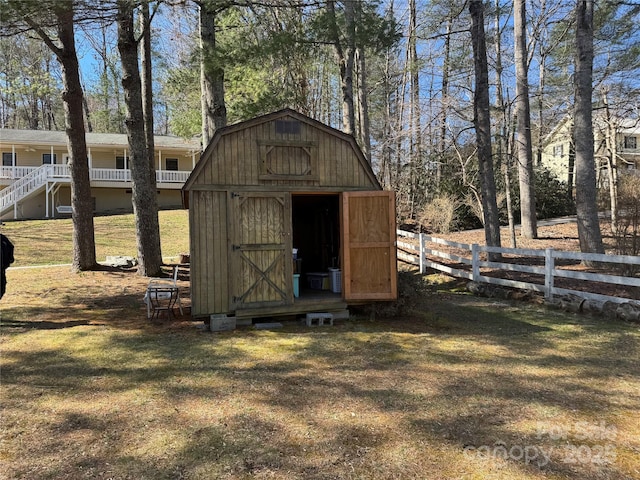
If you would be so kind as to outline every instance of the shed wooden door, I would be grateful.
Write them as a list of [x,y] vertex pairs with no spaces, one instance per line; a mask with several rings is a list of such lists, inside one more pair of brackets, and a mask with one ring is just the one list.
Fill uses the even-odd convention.
[[230,273],[232,288],[231,298],[232,308],[239,309],[286,305],[293,302],[292,278],[291,213],[289,193],[269,193],[244,192],[231,194],[230,202],[231,207],[230,218],[234,225],[230,253],[232,269]]
[[395,223],[395,197],[393,192],[382,191],[372,192],[343,192],[342,197],[343,283],[345,300],[395,300],[397,296],[396,228]]

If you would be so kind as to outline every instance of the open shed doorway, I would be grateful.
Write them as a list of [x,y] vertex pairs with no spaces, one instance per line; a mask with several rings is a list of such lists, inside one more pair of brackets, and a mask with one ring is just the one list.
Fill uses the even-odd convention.
[[341,298],[341,276],[338,270],[341,268],[340,261],[340,207],[339,194],[292,194],[292,213],[293,247],[297,252],[297,259],[294,259],[294,292],[296,279],[298,282],[298,299],[325,297]]

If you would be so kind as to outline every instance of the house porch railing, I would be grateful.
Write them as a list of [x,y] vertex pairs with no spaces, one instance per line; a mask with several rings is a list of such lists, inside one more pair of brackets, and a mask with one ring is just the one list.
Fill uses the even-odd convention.
[[[90,168],[90,181],[131,183],[131,171],[123,169]],[[165,183],[185,183],[191,172],[189,171],[180,171],[156,170],[156,181],[158,184]],[[28,175],[40,167],[8,166],[0,167],[0,179],[18,180]],[[65,179],[70,180],[70,172],[68,166],[55,164],[48,169],[49,178],[61,180]]]

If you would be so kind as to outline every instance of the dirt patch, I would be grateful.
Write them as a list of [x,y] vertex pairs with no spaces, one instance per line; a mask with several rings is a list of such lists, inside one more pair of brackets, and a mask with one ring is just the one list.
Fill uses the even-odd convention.
[[[566,222],[553,225],[542,225],[538,226],[538,239],[529,239],[525,238],[520,235],[520,229],[516,227],[516,248],[533,249],[542,249],[551,248],[564,251],[579,251],[580,247],[577,230],[577,224],[574,219]],[[480,229],[452,233],[434,236],[458,242],[471,244],[475,243],[485,245],[485,237],[484,230]],[[603,220],[600,226],[607,253],[613,253],[614,243],[609,222]],[[501,228],[501,243],[503,247],[512,247],[508,228]]]

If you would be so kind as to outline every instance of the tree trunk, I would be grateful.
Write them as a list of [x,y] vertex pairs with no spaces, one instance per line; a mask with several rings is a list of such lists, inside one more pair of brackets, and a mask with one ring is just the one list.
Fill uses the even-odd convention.
[[510,162],[506,161],[502,166],[504,178],[505,186],[505,190],[507,210],[508,223],[510,242],[511,248],[517,248],[517,244],[515,232],[515,226],[510,187],[511,185],[510,166]]
[[358,70],[357,82],[358,86],[358,95],[360,134],[360,139],[359,143],[363,151],[365,157],[371,164],[371,149],[370,126],[368,102],[367,86],[366,63],[364,48],[356,48],[356,55]]
[[605,112],[606,123],[605,128],[605,142],[607,153],[607,167],[611,217],[611,229],[614,234],[618,231],[618,182],[617,159],[617,152],[616,131],[615,120],[612,118],[610,110],[606,90],[603,94],[603,101]]
[[421,205],[420,185],[422,184],[423,166],[423,161],[421,135],[420,82],[417,49],[417,10],[415,0],[410,0],[409,4],[410,12],[408,47],[408,66],[410,74],[410,124],[409,141],[411,169],[411,209],[412,217],[418,216],[417,206]]
[[540,48],[541,51],[539,57],[539,73],[537,99],[537,111],[538,109],[537,118],[539,123],[538,128],[536,151],[536,165],[539,166],[542,164],[542,155],[544,148],[545,129],[543,128],[544,108],[544,99],[546,92],[546,55],[542,52],[542,48]]
[[336,17],[334,0],[327,1],[327,10],[330,20],[331,39],[339,66],[341,84],[342,102],[343,131],[348,134],[354,135],[356,131],[355,124],[354,92],[353,85],[353,77],[355,58],[355,16],[353,1],[348,1],[344,2],[344,8],[346,35],[346,42],[341,41],[341,37]]
[[217,129],[224,127],[227,123],[227,114],[224,95],[224,69],[220,66],[216,57],[216,37],[215,33],[216,13],[212,4],[206,0],[199,3],[200,11],[200,53],[201,87],[202,131],[202,149],[206,148]]
[[618,231],[618,181],[617,158],[617,146],[615,140],[615,127],[611,127],[610,135],[612,135],[611,146],[611,152],[607,159],[610,203],[611,228],[614,233]]
[[55,52],[62,66],[64,90],[63,95],[68,150],[70,154],[71,186],[71,200],[73,224],[73,232],[72,236],[73,252],[72,269],[76,271],[91,270],[97,266],[95,247],[95,243],[93,213],[84,120],[83,111],[83,93],[80,81],[78,60],[75,47],[73,17],[74,12],[72,0],[66,0],[57,5],[56,11],[58,35],[62,48]]
[[515,46],[514,53],[516,69],[516,100],[515,104],[517,121],[517,152],[520,196],[521,218],[521,235],[526,238],[537,238],[537,231],[532,146],[531,126],[527,58],[525,0],[514,0],[514,28]]
[[130,165],[133,183],[132,190],[132,199],[136,228],[139,267],[137,272],[145,277],[159,274],[162,261],[159,230],[157,196],[156,191],[149,179],[149,159],[146,143],[140,76],[138,67],[137,44],[134,34],[134,23],[133,4],[128,0],[118,0],[118,48],[122,62],[122,81],[125,97],[126,111],[126,125],[130,154]]
[[571,139],[569,143],[568,163],[567,180],[567,197],[569,201],[573,201],[574,197],[575,171],[575,147],[574,138],[575,134],[574,132],[575,128],[572,127],[571,135]]
[[[474,125],[476,133],[477,150],[482,197],[485,237],[487,246],[500,246],[500,230],[499,217],[496,198],[496,191],[492,156],[489,99],[488,67],[484,27],[484,5],[482,0],[471,0],[469,7],[472,21],[471,34],[474,56],[475,83],[474,100]],[[489,258],[496,258],[500,255],[492,254]]]
[[594,141],[592,119],[592,84],[593,62],[593,0],[578,0],[576,10],[576,32],[575,87],[574,132],[576,180],[576,202],[578,233],[581,251],[593,253],[604,253],[597,208],[596,197],[596,175],[594,155]]
[[91,132],[93,132],[93,128],[91,118],[91,114],[86,98],[87,97],[83,95],[83,108],[85,116],[86,122],[86,131],[90,133]]
[[508,223],[511,242],[511,248],[516,248],[515,227],[513,213],[511,194],[511,150],[511,142],[512,138],[509,134],[510,130],[510,117],[508,104],[504,94],[502,79],[503,70],[502,59],[502,32],[500,22],[501,12],[500,1],[496,0],[495,5],[495,23],[496,39],[495,43],[496,96],[496,110],[500,115],[498,123],[498,127],[499,132],[496,136],[496,156],[499,165],[503,173]]
[[384,66],[383,89],[383,100],[384,104],[383,115],[383,136],[386,140],[382,143],[380,166],[380,179],[384,189],[390,188],[392,184],[391,160],[392,154],[391,142],[392,136],[392,91],[390,73],[390,52],[386,52]]
[[444,41],[444,56],[442,70],[441,112],[440,125],[439,148],[439,157],[436,168],[436,188],[439,190],[441,182],[443,165],[446,160],[446,143],[448,118],[447,114],[449,106],[449,80],[450,64],[451,36],[452,25],[453,21],[452,17],[447,17],[446,31]]
[[146,145],[149,161],[149,167],[150,185],[152,189],[156,190],[156,179],[155,156],[154,133],[152,72],[151,45],[151,22],[148,2],[143,2],[140,7],[140,28],[142,35],[140,45],[140,51],[142,75],[141,90],[143,101],[144,130],[145,130]]

